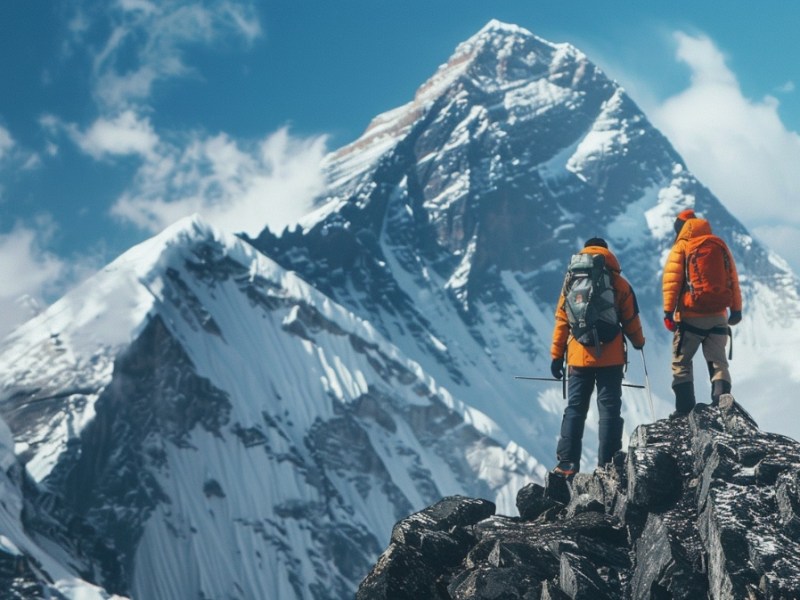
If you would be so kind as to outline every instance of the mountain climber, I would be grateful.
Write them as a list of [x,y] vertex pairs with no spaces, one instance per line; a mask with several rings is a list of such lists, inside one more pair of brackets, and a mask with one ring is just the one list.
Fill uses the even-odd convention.
[[675,396],[675,412],[670,416],[674,418],[688,414],[695,405],[692,359],[701,345],[707,364],[712,386],[711,394],[712,404],[717,404],[721,395],[731,392],[731,380],[726,353],[726,346],[731,326],[740,323],[742,316],[742,301],[737,272],[733,257],[724,241],[712,234],[709,222],[696,216],[693,210],[687,209],[679,214],[674,223],[676,239],[667,260],[663,275],[663,302],[665,327],[673,333],[672,386]]
[[[557,306],[551,349],[551,374],[557,379],[564,377],[563,362],[566,353],[569,382],[568,402],[564,411],[557,449],[557,465],[553,471],[563,476],[570,476],[579,471],[585,421],[593,391],[596,384],[599,416],[599,432],[598,465],[605,465],[622,446],[623,419],[620,414],[623,372],[626,356],[624,333],[636,349],[642,349],[645,343],[636,297],[630,283],[622,276],[619,263],[604,239],[595,237],[588,240],[579,254],[573,256]],[[591,298],[598,298],[603,295],[596,289],[590,294],[574,291],[580,284],[572,286],[571,265],[588,258],[602,265],[609,291],[606,312],[612,315],[613,327],[605,337],[598,334],[601,324],[593,326],[588,334],[586,325],[595,309],[588,310],[582,319],[576,322],[575,313],[580,311],[573,304],[583,302],[592,302]]]

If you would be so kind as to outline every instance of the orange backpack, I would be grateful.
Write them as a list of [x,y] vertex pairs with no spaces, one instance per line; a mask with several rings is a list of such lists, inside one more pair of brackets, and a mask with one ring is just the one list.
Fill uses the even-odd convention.
[[729,250],[723,240],[715,235],[710,234],[688,239],[685,251],[685,280],[683,298],[683,307],[699,313],[715,313],[730,307],[733,297],[733,288]]

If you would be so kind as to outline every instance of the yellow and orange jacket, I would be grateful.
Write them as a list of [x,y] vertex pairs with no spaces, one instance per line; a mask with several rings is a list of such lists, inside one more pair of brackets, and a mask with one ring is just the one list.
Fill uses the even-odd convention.
[[[683,300],[685,277],[686,244],[692,238],[712,234],[711,227],[707,220],[699,218],[691,218],[685,222],[679,233],[667,259],[662,279],[664,312],[672,314],[674,311],[676,320],[680,320],[681,316],[688,317],[702,317],[727,315],[725,309],[712,313],[701,313],[686,309],[683,305]],[[732,291],[732,297],[730,309],[736,311],[742,311],[742,300],[737,271],[732,255],[728,250]]]
[[[596,349],[585,346],[576,340],[570,333],[570,329],[564,305],[565,297],[562,289],[555,313],[555,323],[551,347],[551,358],[556,359],[563,358],[566,350],[568,366],[577,367],[599,367],[623,365],[626,359],[622,332],[609,342],[601,345],[600,355],[596,355]],[[611,273],[612,285],[614,290],[615,302],[622,330],[635,347],[642,347],[645,342],[642,327],[638,313],[638,307],[633,289],[629,283],[621,274],[621,270],[618,260],[608,249],[598,246],[590,246],[581,250],[581,254],[604,254],[606,265]]]

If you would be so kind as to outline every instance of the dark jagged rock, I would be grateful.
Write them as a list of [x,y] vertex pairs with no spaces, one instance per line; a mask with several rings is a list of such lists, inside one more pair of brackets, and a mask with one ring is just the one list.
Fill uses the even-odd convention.
[[451,598],[455,600],[494,600],[499,599],[518,600],[540,600],[541,583],[538,579],[538,572],[534,569],[522,566],[513,567],[482,567],[475,570],[462,572],[447,588]]
[[380,598],[406,599],[437,598],[448,598],[447,583],[443,583],[444,577],[451,574],[452,569],[457,568],[475,542],[471,529],[477,523],[495,514],[495,504],[485,500],[455,496],[445,498],[436,504],[410,516],[397,523],[392,531],[390,546],[361,585],[357,595],[357,599]]
[[570,498],[570,493],[567,479],[551,472],[546,475],[546,484],[544,490],[545,497],[558,503],[565,504],[569,502]]
[[567,596],[576,600],[591,600],[603,597],[609,597],[611,593],[606,584],[600,577],[593,564],[584,557],[567,552],[563,552],[560,557],[560,571],[559,576],[560,586]]
[[629,503],[643,508],[654,509],[667,506],[676,500],[680,493],[681,480],[679,475],[677,461],[667,450],[660,447],[645,446],[632,450],[628,456],[628,484],[627,495]]
[[484,500],[467,498],[455,496],[446,498],[432,506],[411,516],[396,524],[392,532],[391,537],[393,542],[414,546],[418,546],[426,533],[433,531],[448,531],[461,527],[473,525],[493,515],[496,508],[494,503]]
[[800,536],[800,484],[797,470],[782,477],[776,488],[776,496],[779,510],[782,522],[791,533],[796,536]]
[[372,598],[390,598],[394,600],[416,600],[422,598],[428,598],[435,599],[441,597],[438,593],[436,583],[437,573],[426,564],[421,554],[413,548],[399,544],[392,543],[386,551],[382,554],[374,568],[360,586],[356,596],[356,600],[366,600]]
[[619,452],[609,465],[592,473],[578,473],[571,481],[549,474],[543,486],[532,482],[518,492],[519,517],[497,515],[478,499],[449,498],[396,524],[389,547],[359,588],[358,600],[391,598],[514,599],[530,600],[711,598],[768,600],[800,597],[800,443],[762,430],[728,394],[716,406],[698,405],[687,419],[665,420],[636,428],[626,453]]
[[47,581],[42,581],[40,566],[36,564],[33,559],[20,554],[10,553],[0,549],[0,590],[3,590],[0,597],[6,600],[24,600],[34,598],[40,598],[61,597],[56,590],[47,585]]
[[517,495],[516,502],[516,506],[522,519],[527,520],[533,520],[550,509],[558,505],[554,500],[545,496],[545,489],[540,485],[532,482],[520,490]]

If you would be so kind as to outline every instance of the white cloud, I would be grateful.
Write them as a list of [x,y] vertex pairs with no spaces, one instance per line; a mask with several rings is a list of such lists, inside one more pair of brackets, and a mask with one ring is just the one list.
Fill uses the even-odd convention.
[[21,165],[21,169],[25,171],[32,171],[37,169],[42,166],[42,160],[40,155],[36,154],[29,154],[25,162]]
[[4,128],[0,125],[0,161],[7,157],[10,153],[15,144],[15,143],[10,133]]
[[172,78],[196,76],[187,53],[190,48],[202,45],[216,48],[232,42],[249,44],[262,34],[255,3],[251,0],[223,0],[210,4],[179,0],[158,3],[152,0],[116,0],[102,12],[103,26],[98,28],[98,13],[90,13],[95,21],[87,21],[84,12],[74,20],[73,43],[88,44],[92,32],[105,31],[101,45],[92,53],[94,94],[100,116],[88,127],[65,122],[50,114],[41,119],[42,128],[50,134],[48,152],[57,153],[55,137],[65,133],[85,153],[100,161],[133,155],[142,162],[125,193],[114,203],[111,213],[150,231],[157,231],[184,216],[197,212],[224,229],[258,234],[266,225],[279,230],[306,212],[324,184],[320,164],[326,150],[326,137],[296,138],[283,129],[255,143],[238,141],[223,133],[214,136],[165,130],[157,133],[147,115],[153,110],[147,106],[156,83]]
[[187,0],[155,3],[144,0],[120,0],[107,11],[110,33],[103,46],[94,56],[95,96],[107,110],[119,110],[148,99],[157,81],[190,75],[194,73],[185,61],[185,49],[197,44],[218,45],[234,39],[248,44],[261,35],[261,28],[254,5],[248,0],[227,0],[208,6]]
[[153,14],[157,12],[157,8],[153,3],[146,0],[119,0],[119,5],[122,10],[131,12],[140,11],[147,14]]
[[326,138],[322,136],[304,139],[293,138],[285,127],[250,147],[238,143],[224,134],[208,137],[196,137],[183,147],[164,148],[160,155],[145,162],[137,174],[132,186],[114,205],[112,213],[141,227],[155,232],[184,216],[199,212],[209,221],[226,230],[256,235],[267,225],[276,232],[293,223],[310,209],[312,200],[324,189],[324,179],[320,164],[326,152]]
[[58,256],[47,248],[58,230],[58,225],[50,214],[43,213],[28,221],[18,221],[9,232],[0,234],[0,280],[3,284],[0,288],[0,340],[16,327],[36,315],[54,300],[60,297],[78,282],[95,273],[108,259],[108,252],[104,243],[96,243],[87,247],[80,253],[67,258]]
[[145,158],[154,158],[159,139],[151,125],[149,119],[141,118],[130,109],[121,113],[112,119],[102,118],[97,119],[84,133],[72,125],[66,127],[75,142],[82,150],[96,159],[101,159],[108,156],[131,155],[139,155]]
[[32,316],[32,307],[42,302],[49,289],[57,286],[65,271],[65,262],[43,249],[43,242],[50,234],[51,226],[44,220],[38,229],[18,224],[11,232],[0,235],[0,280],[3,284],[0,288],[0,314],[4,315],[0,323],[0,339],[6,335],[15,327]]
[[[64,123],[60,118],[49,114],[40,117],[39,122],[42,128],[51,138],[64,133],[85,153],[97,160],[108,159],[123,156],[137,156],[146,160],[154,160],[157,155],[157,149],[161,141],[148,118],[138,115],[134,110],[126,110],[113,117],[99,117],[87,129],[83,130],[73,123]],[[52,138],[45,143],[44,152],[47,156],[56,156],[60,150]]]
[[[687,64],[691,70],[691,83],[688,88],[664,101],[650,112],[654,122],[669,138],[694,174],[751,230],[764,232],[780,224],[785,236],[800,239],[800,211],[796,211],[797,191],[800,187],[800,136],[786,127],[780,118],[778,101],[770,96],[755,100],[745,97],[733,72],[728,68],[723,55],[708,37],[676,33],[677,59]],[[769,245],[780,252],[800,272],[800,252],[787,243],[782,252],[774,246],[775,240],[769,237]]]
[[[41,158],[38,154],[30,152],[19,145],[8,130],[0,125],[0,167],[4,170],[14,170],[31,171],[41,167]],[[3,187],[0,183],[0,200],[2,200],[3,192]]]

